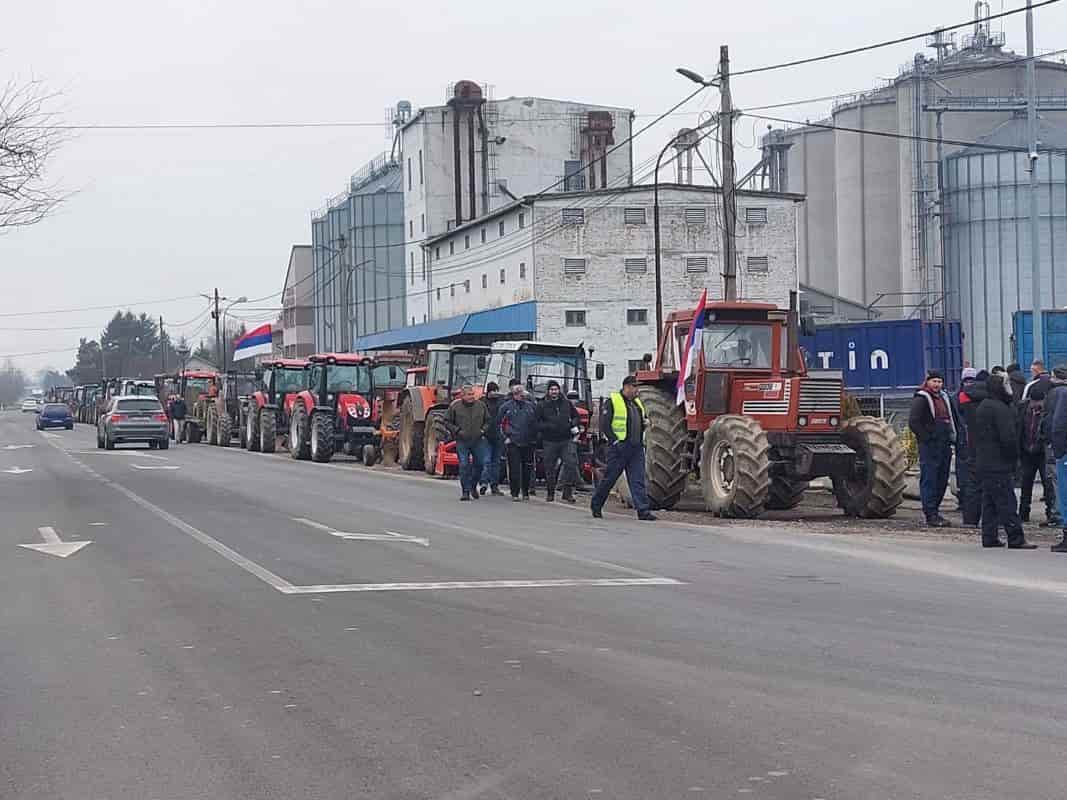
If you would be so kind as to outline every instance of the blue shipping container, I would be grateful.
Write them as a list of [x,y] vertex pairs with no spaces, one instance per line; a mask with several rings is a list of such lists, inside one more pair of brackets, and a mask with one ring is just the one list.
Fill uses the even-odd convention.
[[843,371],[846,391],[861,395],[910,396],[923,381],[929,369],[943,370],[948,387],[958,386],[963,359],[960,322],[956,321],[940,322],[925,322],[921,320],[893,320],[838,324],[820,326],[813,337],[801,337],[808,369],[833,369]]
[[[1067,310],[1043,310],[1041,315],[1043,336],[1043,359],[1047,365],[1055,366],[1067,363]],[[1021,311],[1013,314],[1013,344],[1012,349],[1016,362],[1023,366],[1023,373],[1030,374],[1027,365],[1031,364],[1033,351],[1033,326],[1032,311]]]

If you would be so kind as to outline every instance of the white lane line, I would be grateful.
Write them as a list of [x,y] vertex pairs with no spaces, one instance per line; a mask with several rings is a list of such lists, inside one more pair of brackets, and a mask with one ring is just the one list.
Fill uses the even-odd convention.
[[36,446],[33,444],[11,444],[6,446],[2,449],[9,451],[23,449],[32,448]]
[[61,542],[61,539],[52,527],[39,527],[38,531],[47,544],[57,544]]
[[177,465],[151,465],[132,464],[128,465],[133,469],[140,470],[177,470],[181,467]]
[[286,593],[297,594],[410,591],[444,590],[453,589],[511,589],[534,588],[591,587],[651,586],[682,585],[681,581],[669,578],[600,578],[596,579],[492,580],[382,583],[348,584],[304,586],[293,586]]
[[429,548],[429,538],[416,537],[391,531],[385,531],[381,534],[345,532],[336,530],[331,527],[310,519],[302,518],[292,518],[294,521],[328,533],[335,537],[351,541],[379,541],[418,544]]
[[17,466],[7,469],[1,471],[8,474],[16,475],[20,475],[29,473],[34,470],[31,468],[23,468]]

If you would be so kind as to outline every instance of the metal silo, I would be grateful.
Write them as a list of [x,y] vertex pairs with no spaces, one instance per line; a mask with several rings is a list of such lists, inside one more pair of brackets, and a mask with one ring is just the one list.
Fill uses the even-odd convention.
[[[946,297],[950,317],[959,317],[963,326],[965,356],[979,367],[1008,363],[1012,360],[1012,313],[1032,308],[1029,212],[1029,165],[1025,119],[1014,118],[1002,124],[977,144],[950,155],[945,160],[945,211]],[[1040,187],[1038,205],[1041,290],[1045,309],[1067,306],[1067,128],[1039,122],[1040,149],[1036,167]],[[1005,151],[1005,147],[1020,148],[1016,151]]]

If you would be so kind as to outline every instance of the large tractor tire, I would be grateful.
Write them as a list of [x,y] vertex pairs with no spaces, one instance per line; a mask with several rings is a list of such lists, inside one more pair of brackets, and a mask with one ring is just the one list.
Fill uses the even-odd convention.
[[290,421],[289,440],[289,450],[292,458],[298,460],[307,460],[310,456],[310,436],[308,412],[302,404],[298,402],[294,407]]
[[832,476],[835,498],[846,515],[864,518],[883,519],[893,515],[903,500],[907,459],[903,445],[894,430],[881,419],[867,416],[849,418],[841,427],[843,442],[853,448],[864,463],[864,468],[855,476]]
[[334,452],[334,432],[335,428],[333,416],[326,412],[313,412],[311,419],[309,451],[312,460],[319,463],[326,463],[332,459]]
[[232,416],[227,412],[217,419],[217,444],[222,447],[229,447],[231,443],[232,433]]
[[769,451],[770,445],[766,434],[755,419],[738,415],[725,415],[716,419],[705,433],[701,456],[701,477],[706,508],[721,517],[738,518],[756,518],[765,510],[771,487]]
[[685,491],[688,475],[685,465],[685,452],[688,436],[684,407],[675,403],[673,395],[655,386],[641,386],[639,396],[645,408],[648,420],[645,439],[646,449],[646,481],[648,498],[652,509],[670,509],[676,504]]
[[424,423],[415,420],[413,404],[410,397],[404,400],[401,411],[398,441],[398,460],[403,469],[411,471],[421,469],[423,465],[424,451],[423,453]]
[[256,452],[260,450],[260,414],[267,412],[262,412],[254,406],[250,406],[245,421],[244,439],[245,441],[244,445],[246,449],[252,452]]
[[213,446],[218,445],[218,415],[214,406],[209,406],[205,413],[205,424],[207,443]]
[[426,474],[434,475],[436,466],[439,444],[448,441],[448,435],[445,423],[445,411],[441,409],[434,409],[427,414],[423,438],[423,467]]
[[276,411],[272,409],[264,409],[258,413],[258,436],[259,450],[264,453],[275,453],[277,435],[276,426]]
[[791,479],[785,476],[780,476],[772,479],[766,506],[770,510],[789,510],[795,508],[801,501],[809,482]]

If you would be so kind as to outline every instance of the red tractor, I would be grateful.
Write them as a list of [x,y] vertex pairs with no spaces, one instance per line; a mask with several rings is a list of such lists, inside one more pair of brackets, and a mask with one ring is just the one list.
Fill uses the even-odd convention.
[[851,517],[888,518],[902,502],[906,465],[905,451],[894,430],[882,420],[866,416],[842,419],[843,385],[841,373],[808,374],[797,341],[799,323],[794,292],[789,313],[769,304],[749,302],[714,302],[705,306],[703,328],[694,347],[694,362],[685,383],[685,405],[676,402],[676,384],[695,310],[672,313],[665,322],[654,368],[638,372],[639,394],[647,413],[646,466],[649,498],[654,508],[671,508],[680,500],[692,472],[699,476],[706,509],[722,517],[756,518],[766,509],[795,508],[812,478],[830,476],[838,505]]
[[286,434],[289,428],[288,413],[296,394],[306,388],[308,362],[302,359],[276,359],[261,362],[262,374],[259,387],[251,395],[242,408],[241,440],[244,447],[253,452],[271,453],[275,451],[278,436]]
[[480,394],[485,382],[490,347],[465,345],[430,344],[427,349],[427,365],[407,370],[407,386],[399,393],[400,415],[398,446],[398,461],[405,470],[425,469],[425,473],[442,475],[458,470],[458,460],[453,443],[444,423],[448,407],[458,395],[461,387],[468,383],[477,388]]
[[380,446],[379,421],[375,416],[373,372],[374,359],[358,353],[328,353],[309,356],[306,388],[287,399],[289,424],[289,452],[294,459],[311,459],[318,462],[329,462],[337,449],[361,455],[364,463],[370,465],[376,461]]

